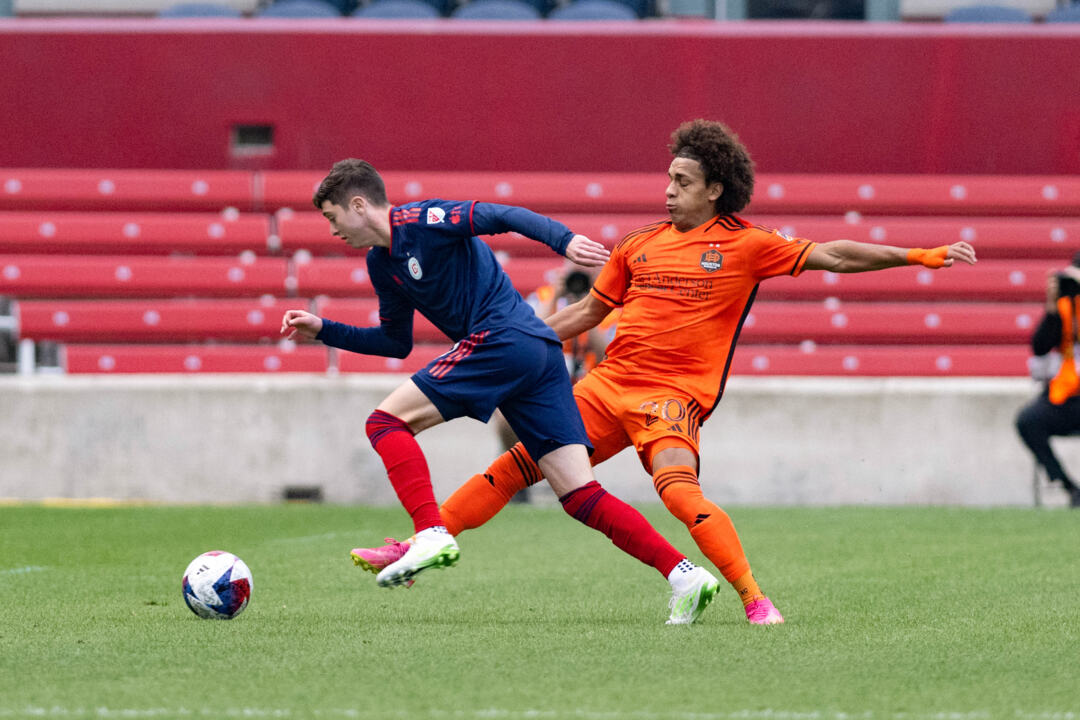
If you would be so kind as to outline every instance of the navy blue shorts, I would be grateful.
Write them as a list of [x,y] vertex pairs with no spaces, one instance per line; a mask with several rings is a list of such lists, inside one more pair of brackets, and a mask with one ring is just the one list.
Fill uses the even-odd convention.
[[487,423],[496,408],[500,410],[534,461],[565,445],[580,444],[592,449],[574,399],[561,345],[511,328],[476,332],[461,340],[449,351],[412,376],[412,380],[436,407],[446,421],[465,415]]

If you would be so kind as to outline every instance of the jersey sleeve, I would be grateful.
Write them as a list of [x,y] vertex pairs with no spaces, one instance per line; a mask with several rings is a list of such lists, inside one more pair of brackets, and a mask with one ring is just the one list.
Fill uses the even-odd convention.
[[396,226],[415,224],[446,238],[459,239],[482,235],[491,235],[514,232],[547,245],[560,255],[565,255],[566,248],[574,234],[566,225],[521,207],[493,203],[453,201],[434,199],[393,208],[390,221]]
[[816,244],[806,239],[788,236],[778,231],[755,227],[749,234],[748,239],[750,246],[749,256],[754,259],[754,275],[760,279],[784,275],[798,276],[802,271],[807,258]]
[[629,267],[626,254],[625,244],[620,244],[613,249],[607,262],[601,270],[590,292],[595,298],[612,308],[618,308],[622,306],[624,297],[630,283]]
[[387,357],[405,358],[411,352],[413,344],[413,325],[414,307],[383,276],[368,253],[368,273],[379,300],[379,325],[375,327],[357,327],[323,318],[323,328],[316,337],[326,345],[357,353]]
[[557,221],[524,208],[493,203],[478,202],[473,204],[471,216],[473,235],[488,235],[509,232],[516,232],[533,240],[543,243],[561,255],[565,255],[566,248],[574,234],[567,226]]

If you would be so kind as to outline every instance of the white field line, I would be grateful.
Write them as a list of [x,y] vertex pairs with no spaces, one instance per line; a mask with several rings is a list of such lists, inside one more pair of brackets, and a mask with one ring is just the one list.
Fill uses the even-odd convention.
[[43,571],[47,569],[46,567],[36,566],[24,566],[20,567],[0,570],[0,576],[6,576],[26,574]]
[[115,718],[120,720],[154,718],[317,718],[359,720],[392,718],[442,720],[556,720],[564,718],[579,720],[992,720],[1000,717],[1015,720],[1080,720],[1080,710],[1032,712],[1028,711],[936,711],[908,712],[788,710],[780,709],[749,709],[714,712],[667,712],[635,711],[627,712],[579,710],[500,709],[496,708],[447,711],[435,710],[415,713],[404,711],[372,711],[353,708],[278,708],[262,707],[206,708],[166,707],[130,708],[101,706],[77,707],[27,705],[22,707],[0,707],[0,718]]

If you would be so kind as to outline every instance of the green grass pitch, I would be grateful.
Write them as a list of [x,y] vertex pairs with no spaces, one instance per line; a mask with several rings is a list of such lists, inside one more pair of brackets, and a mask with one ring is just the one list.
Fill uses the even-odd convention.
[[[987,718],[1070,720],[1080,716],[1080,514],[1064,510],[901,508],[731,508],[760,582],[788,618],[783,627],[749,627],[733,591],[725,587],[698,625],[665,627],[668,586],[661,577],[555,509],[512,506],[484,529],[462,534],[459,566],[423,574],[413,589],[381,589],[346,557],[352,545],[378,543],[385,534],[409,534],[407,519],[400,509],[305,505],[255,507],[0,508],[0,718],[339,718],[679,720],[980,720]],[[253,600],[242,616],[228,622],[198,620],[180,598],[180,577],[189,560],[209,549],[228,549],[243,558],[254,572]],[[693,560],[703,560],[683,527],[656,505],[644,513]]]

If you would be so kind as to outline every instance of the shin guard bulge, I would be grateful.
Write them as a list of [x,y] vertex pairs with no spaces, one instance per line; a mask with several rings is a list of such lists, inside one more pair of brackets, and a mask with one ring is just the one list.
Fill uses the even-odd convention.
[[620,549],[656,569],[666,578],[680,561],[686,558],[660,535],[637,510],[607,492],[594,480],[558,498],[566,512],[580,522],[605,534]]
[[366,432],[373,447],[382,460],[391,483],[401,503],[413,520],[415,532],[443,524],[436,503],[426,460],[408,425],[400,419],[388,413],[376,410],[369,417],[366,424]]
[[517,492],[542,480],[542,474],[521,443],[517,443],[493,462],[484,473],[473,476],[447,499],[440,508],[441,515],[449,532],[455,536],[464,530],[480,527],[496,515],[513,497]]
[[688,466],[668,466],[654,472],[654,485],[662,501],[671,513],[686,525],[699,548],[720,571],[727,581],[733,583],[749,572],[750,567],[731,519],[721,508],[704,497],[695,470]]

